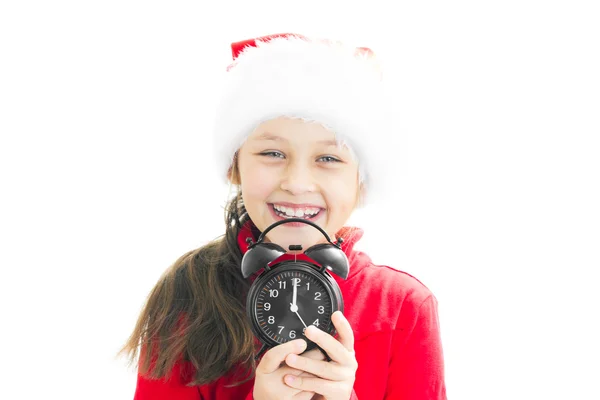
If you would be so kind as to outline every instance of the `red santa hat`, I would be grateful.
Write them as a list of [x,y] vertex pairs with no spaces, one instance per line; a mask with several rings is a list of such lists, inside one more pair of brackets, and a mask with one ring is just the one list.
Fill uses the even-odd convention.
[[339,42],[309,38],[295,34],[278,34],[232,43],[233,63],[228,67],[224,91],[217,110],[215,125],[215,141],[220,171],[225,179],[234,159],[235,153],[258,125],[268,120],[283,116],[319,122],[334,132],[337,140],[348,146],[358,160],[360,180],[364,187],[363,205],[376,192],[381,194],[385,172],[380,153],[386,145],[383,141],[388,123],[381,71],[372,51],[364,47],[351,47]]

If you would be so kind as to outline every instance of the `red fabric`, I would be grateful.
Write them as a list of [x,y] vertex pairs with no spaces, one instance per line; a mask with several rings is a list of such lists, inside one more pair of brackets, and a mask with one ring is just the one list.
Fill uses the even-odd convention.
[[[436,298],[427,287],[409,274],[386,266],[374,265],[365,253],[353,250],[354,245],[364,232],[357,228],[344,228],[339,234],[353,233],[353,237],[343,243],[342,247],[350,262],[350,273],[346,281],[334,276],[342,291],[345,307],[345,315],[354,329],[355,341],[355,352],[358,365],[352,400],[446,400],[443,357]],[[134,400],[237,400],[241,399],[252,400],[253,380],[237,387],[226,389],[226,385],[233,382],[234,372],[208,385],[196,387],[186,387],[180,378],[173,378],[169,380],[151,381],[138,375],[137,385]],[[248,228],[241,231],[238,242],[243,253],[247,250],[246,238],[251,237],[256,240],[255,232]],[[172,376],[178,376],[178,366]]]
[[280,38],[287,38],[292,37],[305,38],[303,35],[290,33],[282,33],[280,34],[273,34],[265,36],[254,38],[244,40],[232,43],[231,44],[232,57],[234,61],[233,63],[228,65],[227,70],[228,71],[235,66],[235,62],[241,52],[247,47],[256,47],[257,41],[269,41],[273,39]]
[[286,38],[293,37],[304,38],[304,36],[299,34],[287,33],[283,33],[279,34],[273,34],[265,36],[243,40],[241,41],[235,42],[231,44],[232,53],[232,57],[234,61],[243,50],[245,48],[249,46],[255,47],[257,41],[268,41],[277,38]]
[[[255,38],[248,39],[236,42],[231,43],[232,59],[233,57],[234,62],[228,66],[227,70],[229,71],[235,65],[235,61],[238,57],[241,52],[247,47],[256,47],[257,41],[269,41],[273,39],[280,38],[286,38],[295,37],[309,40],[303,35],[292,33],[281,33],[279,34],[273,34]],[[356,55],[365,54],[369,56],[374,56],[374,52],[370,48],[366,47],[356,47]]]

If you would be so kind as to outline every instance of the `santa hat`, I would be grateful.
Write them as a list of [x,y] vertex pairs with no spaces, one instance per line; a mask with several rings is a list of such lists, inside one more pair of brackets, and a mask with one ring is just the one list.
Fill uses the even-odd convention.
[[237,42],[231,45],[234,62],[228,67],[224,91],[217,110],[214,135],[220,172],[225,179],[234,159],[235,153],[258,125],[268,120],[283,116],[319,122],[334,132],[337,140],[347,145],[358,159],[360,179],[365,188],[363,204],[376,192],[381,194],[385,172],[380,152],[386,145],[383,140],[388,129],[381,71],[372,51],[364,47],[349,47],[340,42],[308,38],[295,34],[278,34]]

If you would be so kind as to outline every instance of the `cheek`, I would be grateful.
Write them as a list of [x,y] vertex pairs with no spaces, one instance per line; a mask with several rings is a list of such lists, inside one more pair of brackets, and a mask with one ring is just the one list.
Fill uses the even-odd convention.
[[249,173],[243,174],[241,180],[242,192],[245,198],[252,199],[258,201],[264,201],[278,188],[277,181],[272,172],[259,167],[248,169]]
[[358,187],[357,179],[353,176],[342,176],[337,179],[330,179],[325,187],[325,196],[330,206],[336,210],[342,212],[348,212],[352,211],[356,198]]

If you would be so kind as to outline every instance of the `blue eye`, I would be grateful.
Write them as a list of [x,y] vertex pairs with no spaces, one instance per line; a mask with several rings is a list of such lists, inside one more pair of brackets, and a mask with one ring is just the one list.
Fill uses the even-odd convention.
[[285,157],[281,152],[275,151],[270,151],[266,152],[260,153],[261,156],[263,156],[271,158],[285,158]]
[[[269,158],[276,158],[285,159],[285,155],[282,153],[278,151],[266,151],[258,154],[262,156]],[[342,161],[332,156],[323,156],[316,159],[319,161],[326,163],[338,163],[342,162]]]
[[325,160],[323,161],[327,163],[336,162],[340,162],[342,161],[334,157],[330,156],[324,156],[318,159],[321,160]]

